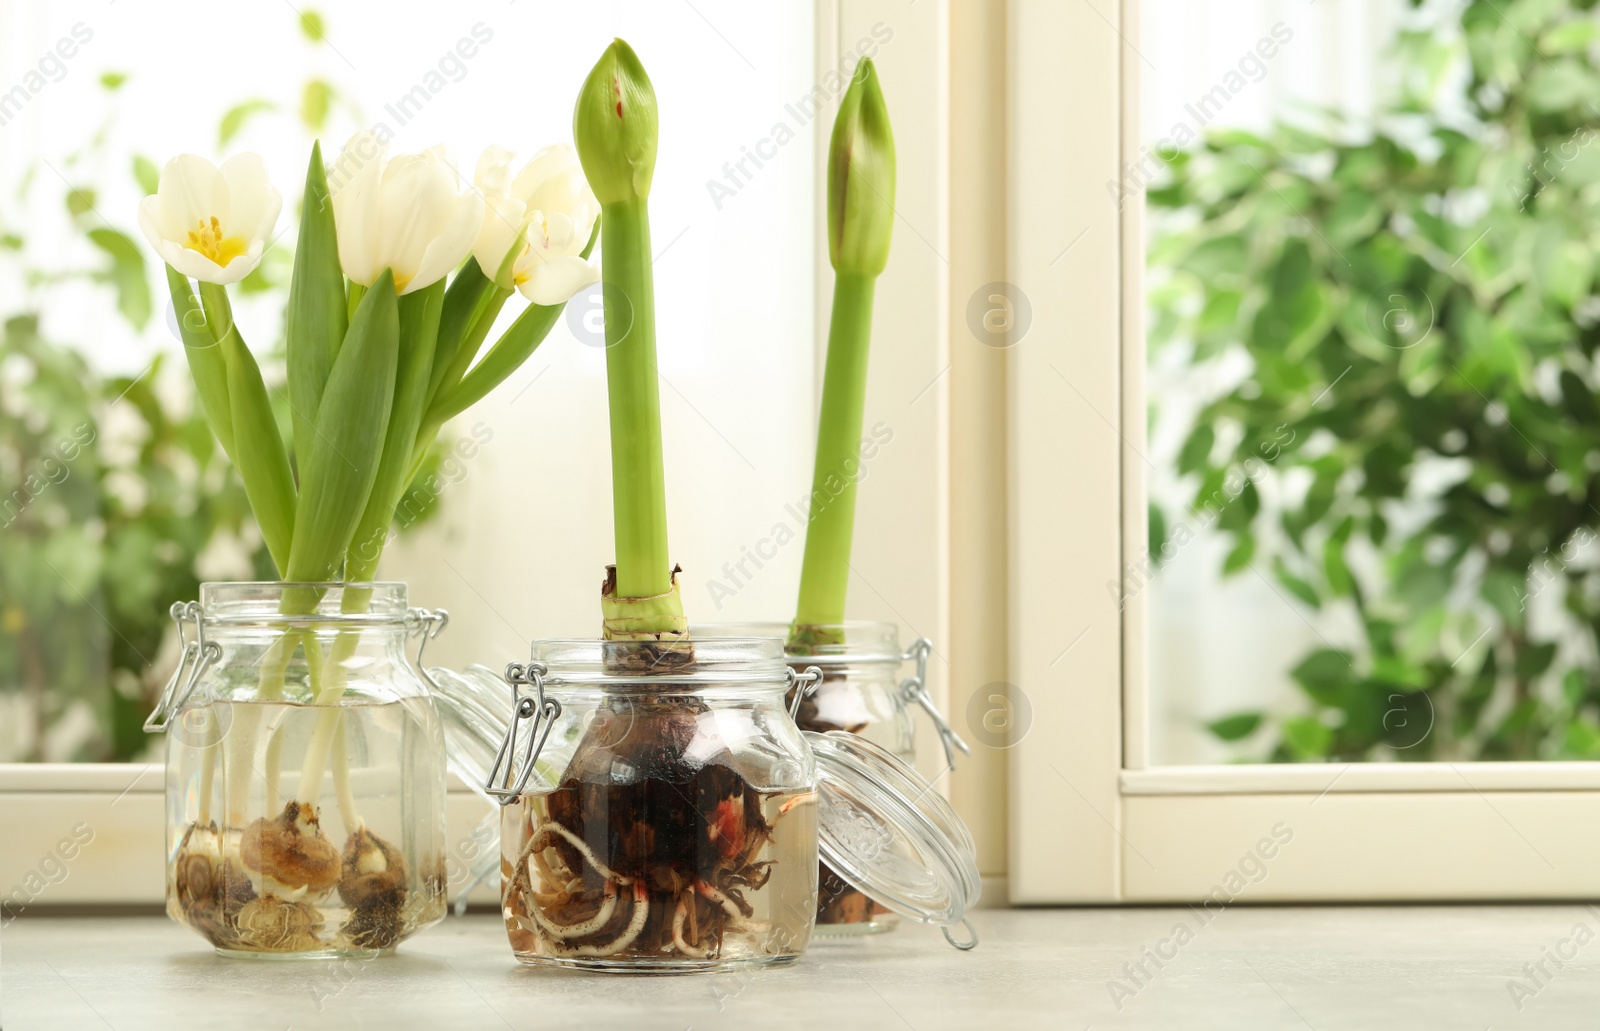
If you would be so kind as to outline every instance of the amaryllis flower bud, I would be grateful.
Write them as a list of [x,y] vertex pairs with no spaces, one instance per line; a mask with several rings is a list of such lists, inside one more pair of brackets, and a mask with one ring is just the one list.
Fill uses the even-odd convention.
[[830,260],[835,271],[878,276],[886,266],[894,217],[895,171],[894,144],[887,111],[872,60],[863,58],[843,98],[830,141],[828,172],[828,228]]

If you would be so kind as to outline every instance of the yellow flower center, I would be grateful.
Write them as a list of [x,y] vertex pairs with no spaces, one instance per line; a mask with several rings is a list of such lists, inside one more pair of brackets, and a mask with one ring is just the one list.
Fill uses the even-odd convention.
[[186,246],[211,260],[220,267],[226,267],[234,258],[246,253],[246,243],[242,238],[235,236],[224,237],[218,217],[211,216],[208,223],[202,219],[198,224],[198,229],[188,231]]

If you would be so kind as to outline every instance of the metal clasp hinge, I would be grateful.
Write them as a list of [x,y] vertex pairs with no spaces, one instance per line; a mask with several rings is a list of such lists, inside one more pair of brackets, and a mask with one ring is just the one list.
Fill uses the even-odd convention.
[[901,683],[900,688],[901,697],[906,702],[915,702],[923,709],[935,726],[945,754],[948,769],[953,769],[955,764],[955,750],[959,749],[963,755],[971,755],[970,747],[949,724],[926,689],[927,660],[932,651],[932,643],[926,636],[916,640],[902,657],[903,661],[916,661],[916,673]]
[[[203,610],[198,602],[175,602],[168,611],[178,630],[182,654],[177,667],[166,685],[154,709],[143,723],[143,730],[149,733],[160,733],[166,730],[175,714],[180,711],[194,691],[205,671],[221,658],[222,651],[220,645],[205,640],[203,626]],[[186,640],[185,626],[191,621],[194,627],[194,640]]]
[[[513,663],[506,666],[505,679],[512,687],[513,715],[485,785],[486,793],[497,797],[502,807],[521,797],[539,756],[562,709],[559,701],[545,696],[543,678],[549,671],[542,663],[530,662],[526,664]],[[518,762],[516,757],[519,723],[525,719],[532,719],[528,732],[522,760]],[[523,697],[519,691],[519,684],[534,687],[534,697]]]
[[437,637],[445,630],[449,622],[449,613],[443,609],[431,610],[424,608],[411,608],[406,612],[405,621],[408,635],[419,637],[414,663],[419,673],[433,690],[439,690],[439,685],[434,680],[423,663],[423,658],[428,642]]
[[811,665],[802,672],[797,673],[791,666],[786,669],[786,693],[792,692],[789,704],[789,714],[792,720],[797,719],[800,706],[804,698],[814,693],[820,685],[822,672],[819,666]]

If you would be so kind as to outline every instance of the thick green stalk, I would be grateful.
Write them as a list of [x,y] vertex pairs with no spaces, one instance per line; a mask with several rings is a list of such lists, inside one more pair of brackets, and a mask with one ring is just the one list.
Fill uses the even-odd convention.
[[658,146],[658,114],[653,87],[636,54],[619,38],[601,56],[580,90],[574,113],[574,138],[585,175],[602,207],[600,224],[616,558],[601,589],[603,633],[610,640],[659,641],[681,639],[688,633],[668,549],[655,330],[652,264],[647,205]]
[[672,587],[667,531],[649,227],[646,201],[640,197],[603,206],[602,241],[608,396],[612,466],[617,596],[625,598],[643,598],[666,594]]
[[803,626],[843,622],[850,566],[861,445],[875,278],[860,273],[840,273],[837,277],[832,312],[810,506],[796,623]]
[[844,621],[856,502],[875,280],[886,268],[894,219],[895,153],[886,107],[871,59],[862,59],[842,101],[830,139],[828,171],[828,222],[830,258],[836,277],[801,585],[795,622],[797,638],[804,636],[805,628]]

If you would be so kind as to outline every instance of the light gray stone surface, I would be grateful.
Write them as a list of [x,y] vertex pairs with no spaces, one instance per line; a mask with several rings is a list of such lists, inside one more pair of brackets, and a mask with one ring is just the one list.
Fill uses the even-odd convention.
[[[406,945],[394,957],[363,963],[232,961],[213,956],[195,935],[159,917],[22,916],[0,934],[0,1025],[7,1031],[70,1029],[268,1031],[303,1028],[572,1029],[894,1029],[990,1028],[1217,1029],[1544,1031],[1600,1028],[1600,923],[1600,910],[1574,905],[1500,907],[1232,907],[1206,924],[1189,908],[981,911],[974,916],[984,940],[974,953],[957,953],[933,930],[915,927],[871,940],[818,944],[794,967],[781,971],[637,978],[534,970],[517,966],[492,915],[449,920]],[[1123,965],[1139,961],[1145,947],[1170,955],[1141,988],[1127,979]],[[1167,942],[1181,922],[1193,939]],[[1108,982],[1122,983],[1119,1011]]]

